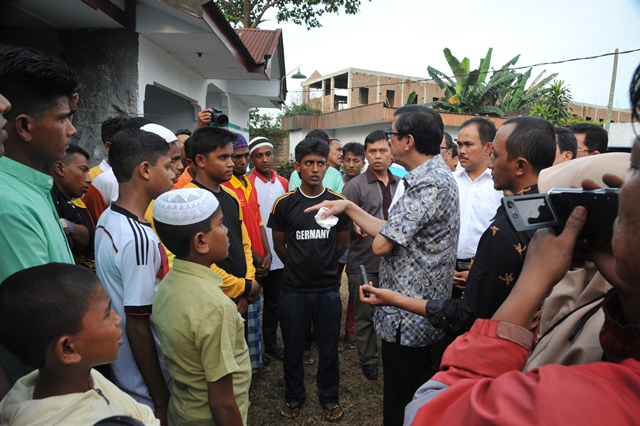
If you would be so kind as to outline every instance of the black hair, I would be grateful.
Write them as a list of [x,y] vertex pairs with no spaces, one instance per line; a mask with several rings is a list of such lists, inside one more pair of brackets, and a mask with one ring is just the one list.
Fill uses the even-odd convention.
[[480,138],[482,145],[486,145],[488,142],[492,142],[494,139],[497,131],[494,123],[487,119],[480,117],[474,117],[464,122],[460,127],[460,130],[469,125],[475,124],[477,128]]
[[572,125],[569,129],[575,134],[585,134],[585,138],[584,143],[589,152],[598,151],[601,153],[605,153],[608,145],[608,135],[606,130],[600,126],[593,124],[583,123]]
[[61,263],[51,263],[28,268],[15,273],[6,279],[0,286],[0,342],[24,363],[36,368],[42,368],[45,364],[47,349],[52,342],[63,335],[74,335],[83,330],[83,319],[88,311],[92,298],[101,284],[96,274],[81,266]]
[[343,156],[346,156],[347,153],[351,153],[357,156],[361,156],[364,161],[365,154],[363,145],[357,142],[348,142],[350,143],[345,144],[343,148]]
[[329,146],[324,140],[308,136],[297,144],[295,148],[295,161],[300,164],[302,160],[305,156],[315,154],[322,156],[326,159],[328,158],[329,150]]
[[640,120],[640,64],[636,69],[634,74],[632,80],[630,88],[630,97],[632,114],[632,118],[635,118],[636,120]]
[[442,120],[438,112],[423,105],[405,105],[395,111],[394,116],[397,117],[396,125],[396,129],[398,133],[398,139],[411,134],[415,141],[415,147],[418,152],[424,155],[438,155],[444,129]]
[[507,156],[508,161],[521,157],[525,158],[531,166],[533,171],[537,174],[543,169],[551,166],[555,160],[556,146],[554,127],[550,122],[540,117],[528,116],[519,116],[508,120],[503,123],[503,126],[514,123],[516,127],[508,137],[506,142]]
[[192,132],[188,129],[184,128],[186,129],[180,129],[175,132],[176,136],[181,135],[186,135],[191,136],[192,134]]
[[457,143],[452,141],[452,145],[450,149],[452,150],[452,158],[458,157],[458,147]]
[[447,132],[444,132],[443,135],[444,140],[446,149],[452,149],[454,143],[453,140],[452,136]]
[[107,142],[112,142],[116,134],[122,129],[122,125],[130,119],[126,116],[116,116],[108,119],[102,122],[101,127],[101,137],[103,144]]
[[218,127],[204,126],[195,130],[188,140],[189,142],[189,152],[187,155],[195,165],[195,157],[199,154],[205,156],[214,151],[220,148],[223,148],[236,141],[238,137],[237,134],[226,129]]
[[194,235],[199,232],[207,233],[211,231],[211,222],[214,216],[222,211],[219,206],[208,218],[198,223],[187,225],[173,225],[160,222],[154,218],[154,223],[155,229],[162,243],[177,257],[181,259],[185,258],[190,254],[191,246],[191,241]]
[[573,132],[565,128],[559,127],[555,127],[554,130],[557,144],[561,153],[569,151],[573,154],[572,155],[571,159],[576,158],[578,146],[577,144],[577,140]]
[[62,160],[65,165],[69,165],[75,158],[74,154],[78,153],[84,156],[87,160],[91,159],[89,153],[83,148],[77,144],[72,142],[69,146],[67,150],[66,155],[64,160]]
[[389,141],[385,131],[381,130],[375,130],[370,133],[365,137],[364,144],[364,150],[366,151],[367,148],[369,144],[374,143],[381,140]]
[[28,114],[35,117],[41,116],[46,110],[56,105],[60,97],[70,98],[78,91],[79,83],[76,72],[58,59],[33,50],[5,45],[0,45],[0,92],[10,101],[12,106],[10,111],[3,113],[8,122],[21,114]]
[[136,168],[142,163],[146,161],[155,166],[160,158],[170,152],[170,146],[163,138],[153,133],[137,129],[127,129],[121,131],[117,134],[112,142],[109,152],[109,160],[118,183],[124,183],[130,180]]
[[330,138],[328,134],[323,130],[319,129],[316,129],[311,131],[304,137],[307,138],[315,138],[320,139],[329,144],[331,139]]
[[184,142],[183,146],[185,154],[185,158],[191,159],[191,147],[190,138],[189,138]]

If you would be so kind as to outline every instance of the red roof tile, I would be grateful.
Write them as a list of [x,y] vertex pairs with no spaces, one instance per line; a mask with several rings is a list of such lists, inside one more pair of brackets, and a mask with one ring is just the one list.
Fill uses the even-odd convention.
[[235,29],[235,31],[249,51],[252,57],[256,63],[265,63],[265,56],[272,57],[277,47],[281,34],[281,29],[271,30],[247,29]]

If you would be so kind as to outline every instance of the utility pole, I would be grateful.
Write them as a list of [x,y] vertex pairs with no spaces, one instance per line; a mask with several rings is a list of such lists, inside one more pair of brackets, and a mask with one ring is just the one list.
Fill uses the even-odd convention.
[[607,113],[605,122],[604,127],[607,132],[609,132],[610,125],[612,113],[612,110],[614,95],[616,78],[618,61],[618,55],[620,49],[616,48],[614,58],[612,77],[610,90],[609,99],[607,107]]

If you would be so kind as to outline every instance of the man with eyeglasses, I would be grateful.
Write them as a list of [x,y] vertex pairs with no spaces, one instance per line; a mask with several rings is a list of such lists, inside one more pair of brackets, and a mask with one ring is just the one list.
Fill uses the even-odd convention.
[[571,126],[569,130],[573,132],[577,140],[578,148],[576,158],[580,158],[592,155],[602,154],[606,152],[608,144],[608,134],[606,130],[600,126],[594,124],[584,123]]
[[[396,110],[392,127],[386,131],[394,161],[405,167],[409,173],[404,177],[405,193],[390,209],[387,221],[371,216],[354,203],[346,200],[326,201],[310,208],[306,211],[329,207],[324,217],[345,212],[358,224],[364,233],[373,237],[372,250],[375,255],[383,256],[379,270],[380,288],[390,289],[410,297],[423,298],[448,298],[451,292],[459,228],[459,207],[458,190],[454,178],[439,153],[444,127],[441,117],[436,111],[421,105],[407,105]],[[416,389],[437,370],[438,366],[432,362],[432,345],[444,336],[443,332],[434,328],[424,317],[393,307],[380,307],[375,310],[374,317],[375,327],[382,340],[381,348],[384,374],[383,405],[383,421],[385,426],[403,424],[404,406],[410,402]]]
[[457,144],[453,140],[450,134],[444,131],[443,139],[440,146],[440,154],[448,167],[453,172],[457,171],[457,166],[459,161],[458,157]]

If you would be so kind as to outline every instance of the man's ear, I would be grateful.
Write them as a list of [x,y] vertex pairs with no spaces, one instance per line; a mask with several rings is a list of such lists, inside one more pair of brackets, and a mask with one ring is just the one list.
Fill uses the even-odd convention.
[[110,149],[111,143],[111,141],[106,141],[104,144],[105,151],[108,153]]
[[415,146],[415,140],[412,134],[408,134],[402,142],[404,151],[407,152],[411,150],[411,148]]
[[295,170],[299,173],[300,173],[300,168],[301,168],[300,164],[296,161],[294,161],[293,165]]
[[201,254],[207,254],[210,249],[204,238],[204,232],[198,232],[192,237],[191,244],[191,249],[195,250],[196,253]]
[[530,166],[528,160],[522,157],[519,157],[513,161],[515,161],[515,172],[517,177],[520,177],[526,175],[530,170]]
[[152,165],[147,161],[143,161],[143,162],[139,164],[137,168],[133,172],[137,171],[143,179],[150,180],[151,176],[150,177]]
[[64,168],[65,166],[63,162],[62,161],[58,161],[56,162],[55,162],[53,167],[52,169],[58,176],[63,177],[64,177]]
[[58,338],[54,343],[54,347],[53,349],[56,357],[60,363],[65,364],[76,364],[80,362],[82,358],[80,354],[76,350],[75,345],[73,341],[73,336],[66,335]]
[[31,125],[34,120],[32,117],[27,114],[20,114],[14,119],[15,129],[17,134],[26,142],[31,142],[32,138],[31,131]]
[[492,142],[487,142],[484,146],[484,151],[486,155],[489,155],[491,153],[492,149]]
[[601,153],[597,150],[593,150],[595,151],[592,151],[588,154],[591,155],[597,155]]
[[206,166],[205,165],[206,156],[202,154],[196,154],[195,159],[195,164],[197,167],[198,168],[202,169]]

